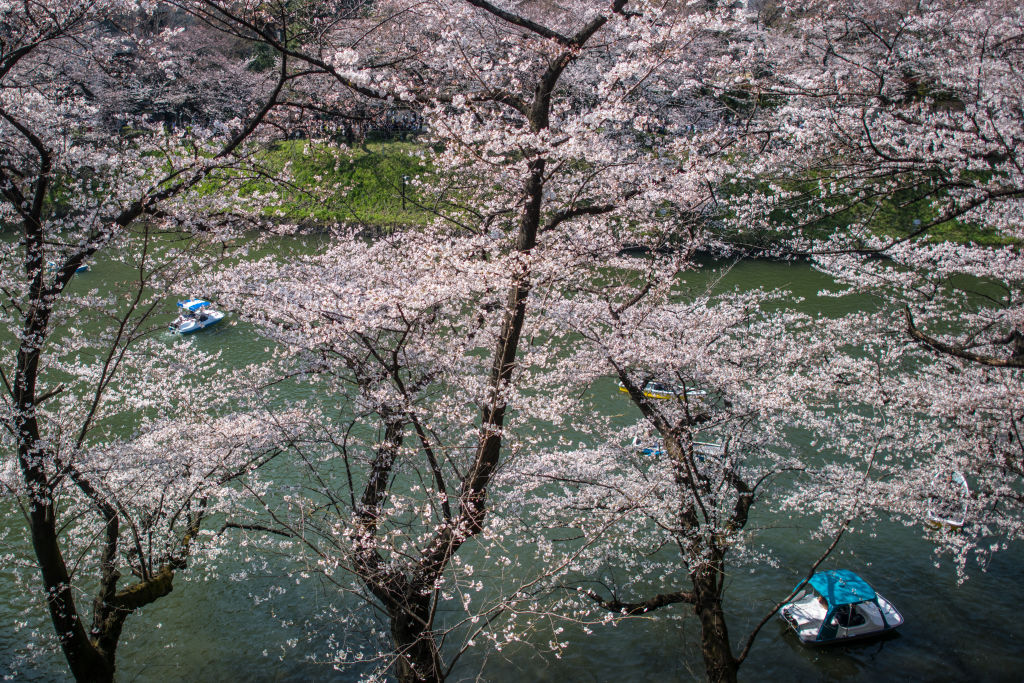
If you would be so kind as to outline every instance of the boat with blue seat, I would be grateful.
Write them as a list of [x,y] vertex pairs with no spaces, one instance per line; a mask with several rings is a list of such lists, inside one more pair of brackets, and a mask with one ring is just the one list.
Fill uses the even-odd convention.
[[[55,261],[47,261],[47,270],[51,272],[56,272],[59,268]],[[75,273],[77,274],[89,271],[90,267],[88,264],[84,263],[75,269]]]
[[782,606],[779,611],[780,618],[790,626],[804,645],[819,645],[839,643],[876,636],[895,629],[904,623],[903,616],[891,603],[879,594],[862,578],[850,570],[840,569],[815,573],[805,584],[798,586],[799,590],[791,601]]
[[173,332],[184,334],[195,332],[220,322],[224,317],[224,313],[213,308],[210,301],[194,298],[184,301],[178,302],[178,306],[181,310],[179,316],[169,325],[169,329]]
[[[725,445],[718,443],[694,441],[692,443],[694,454],[698,460],[703,461],[708,458],[717,459],[721,459],[725,454]],[[632,442],[632,447],[634,451],[642,455],[653,457],[664,455],[666,452],[662,444],[652,439],[646,440],[637,435]]]

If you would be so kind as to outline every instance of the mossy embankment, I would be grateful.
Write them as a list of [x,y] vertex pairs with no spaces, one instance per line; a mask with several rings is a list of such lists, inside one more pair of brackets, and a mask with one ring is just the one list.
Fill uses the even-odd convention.
[[[881,184],[877,187],[863,183],[849,185],[837,181],[825,172],[816,177],[793,178],[773,183],[753,181],[729,181],[718,188],[721,215],[716,221],[720,239],[756,252],[786,251],[787,244],[823,241],[841,235],[847,244],[879,237],[889,240],[920,239],[935,243],[947,242],[992,247],[1019,245],[1021,241],[983,225],[955,219],[941,220],[940,207],[951,205],[951,198],[936,179],[922,178],[915,183],[893,190]],[[743,202],[750,196],[770,205],[765,220],[756,225],[746,225],[740,217],[744,212]]]
[[[272,143],[258,157],[267,175],[245,183],[241,195],[274,192],[279,199],[264,212],[274,221],[312,227],[337,224],[358,225],[379,233],[401,228],[427,225],[435,216],[433,199],[420,193],[416,179],[428,179],[435,172],[429,161],[429,147],[417,141],[372,141],[347,147],[319,144],[302,139]],[[751,229],[727,215],[707,218],[722,240],[752,251],[771,252],[778,249],[798,232],[809,239],[823,239],[856,224],[868,224],[872,234],[898,239],[916,232],[920,224],[928,224],[936,217],[928,201],[915,201],[913,195],[921,189],[888,195],[881,193],[872,201],[849,201],[849,195],[820,193],[820,181],[808,179],[788,189],[792,194],[771,212],[768,228]],[[928,228],[927,237],[933,241],[999,246],[1015,243],[990,229],[970,223],[949,221]],[[738,193],[752,188],[741,185],[726,185],[718,193],[725,207]],[[283,184],[269,178],[284,175],[289,179]]]
[[[414,181],[432,173],[432,166],[425,160],[427,148],[417,142],[397,141],[377,141],[346,147],[318,144],[303,139],[274,142],[260,154],[258,160],[267,175],[244,183],[241,192],[242,197],[273,192],[279,200],[265,210],[266,215],[277,222],[311,226],[324,226],[336,224],[361,225],[377,231],[386,231],[401,227],[427,224],[434,215],[424,203]],[[282,183],[271,178],[285,178]]]

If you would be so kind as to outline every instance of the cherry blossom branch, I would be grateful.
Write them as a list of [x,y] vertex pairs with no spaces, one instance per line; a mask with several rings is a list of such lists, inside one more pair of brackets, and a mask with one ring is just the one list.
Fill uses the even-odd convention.
[[287,55],[281,53],[279,75],[276,85],[257,114],[253,116],[245,127],[219,151],[215,158],[223,158],[229,155],[251,136],[278,102],[278,98],[285,84],[292,78],[288,73],[288,64]]
[[554,30],[527,18],[500,8],[485,0],[464,0],[469,4],[484,10],[508,23],[524,28],[542,37],[553,41],[565,47],[576,47],[577,43],[574,38],[570,38]]
[[921,331],[915,324],[909,307],[905,307],[903,313],[906,324],[906,329],[909,335],[924,345],[940,353],[963,359],[982,365],[993,367],[1024,368],[1024,358],[1018,358],[1014,356],[1007,358],[1000,358],[971,352],[963,347],[945,343]]
[[[541,229],[541,233],[545,233],[555,229],[562,223],[569,220],[583,216],[599,216],[612,212],[621,205],[617,203],[606,203],[606,204],[572,207],[560,211],[553,215]],[[622,200],[627,201],[640,193],[640,190],[633,190],[623,195]]]
[[617,599],[605,599],[591,589],[584,589],[584,594],[604,609],[627,616],[634,616],[647,613],[671,605],[681,603],[695,604],[697,595],[691,591],[680,591],[668,593],[658,594],[641,602],[623,602]]

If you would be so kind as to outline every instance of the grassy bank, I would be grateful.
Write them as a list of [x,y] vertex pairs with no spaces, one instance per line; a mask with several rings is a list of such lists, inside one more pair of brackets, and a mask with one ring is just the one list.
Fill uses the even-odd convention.
[[[897,240],[916,234],[922,224],[927,226],[939,218],[934,201],[946,198],[945,194],[933,192],[926,183],[890,194],[885,188],[846,188],[828,179],[807,179],[782,183],[788,195],[770,211],[767,224],[757,227],[738,225],[729,203],[741,201],[748,193],[773,195],[771,186],[754,182],[726,183],[718,189],[726,210],[720,234],[724,241],[770,251],[797,235],[814,240],[826,240],[835,235],[848,233],[852,226],[865,226],[874,236]],[[993,247],[1019,245],[1018,241],[983,225],[948,219],[929,228],[924,239],[934,243],[949,242]]]
[[270,173],[276,175],[288,168],[293,182],[287,186],[276,186],[267,181],[253,181],[243,192],[276,192],[282,201],[269,213],[277,220],[290,223],[321,224],[343,223],[364,225],[382,229],[427,224],[433,215],[420,207],[420,198],[411,182],[413,178],[429,173],[430,168],[419,155],[425,150],[419,143],[398,141],[374,142],[342,149],[320,145],[304,140],[291,140],[276,142],[261,154],[261,162]]
[[[425,147],[422,143],[401,141],[377,141],[347,148],[320,145],[304,140],[277,141],[261,153],[261,162],[270,174],[276,175],[288,167],[293,181],[289,186],[276,185],[267,180],[254,181],[242,192],[276,192],[281,201],[267,213],[280,222],[312,225],[355,224],[385,231],[400,227],[424,225],[433,219],[429,198],[421,196],[411,180],[433,173],[430,164],[424,160]],[[929,222],[934,216],[926,203],[909,201],[907,196],[881,196],[874,202],[860,203],[832,214],[849,199],[841,194],[821,197],[816,181],[808,179],[795,187],[801,195],[796,202],[817,201],[819,218],[803,228],[804,236],[822,239],[855,222],[869,220],[875,234],[897,238],[915,230],[915,220]],[[774,229],[756,231],[737,226],[720,228],[724,241],[769,250],[791,237],[797,223],[784,203],[771,212]],[[929,230],[930,240],[997,246],[1013,243],[990,230],[973,224],[949,221]],[[752,188],[728,184],[718,189],[727,203],[734,195]]]

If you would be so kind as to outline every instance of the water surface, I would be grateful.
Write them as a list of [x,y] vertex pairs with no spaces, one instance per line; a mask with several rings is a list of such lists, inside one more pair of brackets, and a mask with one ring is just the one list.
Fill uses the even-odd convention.
[[[920,528],[882,521],[871,533],[849,535],[823,568],[855,569],[902,611],[907,622],[896,636],[873,642],[822,649],[804,648],[775,619],[766,626],[741,672],[741,679],[802,681],[955,680],[1020,680],[1024,667],[1018,615],[1024,603],[1020,547],[997,553],[986,568],[970,565],[970,580],[960,585],[949,562],[939,564]],[[286,558],[269,555],[267,568],[255,572],[235,558],[220,559],[210,571],[185,572],[177,578],[173,594],[129,618],[118,659],[120,681],[253,681],[358,680],[359,669],[338,670],[313,660],[323,655],[328,634],[356,648],[368,635],[346,631],[319,615],[332,590],[311,579],[296,586],[295,568]],[[548,634],[498,653],[480,647],[463,656],[451,680],[612,681],[689,680],[702,677],[698,630],[685,605],[679,605],[649,617],[598,628],[589,636],[567,630],[571,645],[559,659],[543,651]],[[752,522],[769,527],[761,536],[778,557],[779,567],[735,568],[727,583],[726,606],[733,641],[739,641],[775,601],[789,592],[822,548],[806,541],[808,520],[760,516]],[[803,263],[744,261],[730,265],[719,287],[783,287],[792,292],[800,311],[833,314],[874,305],[870,298],[817,297],[818,291],[838,289],[835,284]],[[10,674],[12,663],[26,655],[26,637],[33,628],[51,629],[42,607],[12,582],[10,572],[0,568],[0,674]],[[225,363],[240,365],[263,360],[266,344],[246,324],[229,321],[194,338],[200,349],[223,349]],[[68,677],[62,656],[55,654],[39,657],[16,675],[21,680],[58,680]],[[597,409],[629,418],[630,407],[610,377],[591,387]],[[119,266],[101,261],[74,283],[75,288],[104,287]],[[686,277],[694,286],[719,275],[726,264],[706,261],[701,270]],[[267,602],[255,600],[281,584],[290,587],[285,598]],[[5,510],[17,534],[16,512],[6,505]],[[173,318],[175,298],[167,297],[166,315]],[[226,580],[245,568],[245,580]],[[810,449],[809,443],[794,443],[794,449]]]

